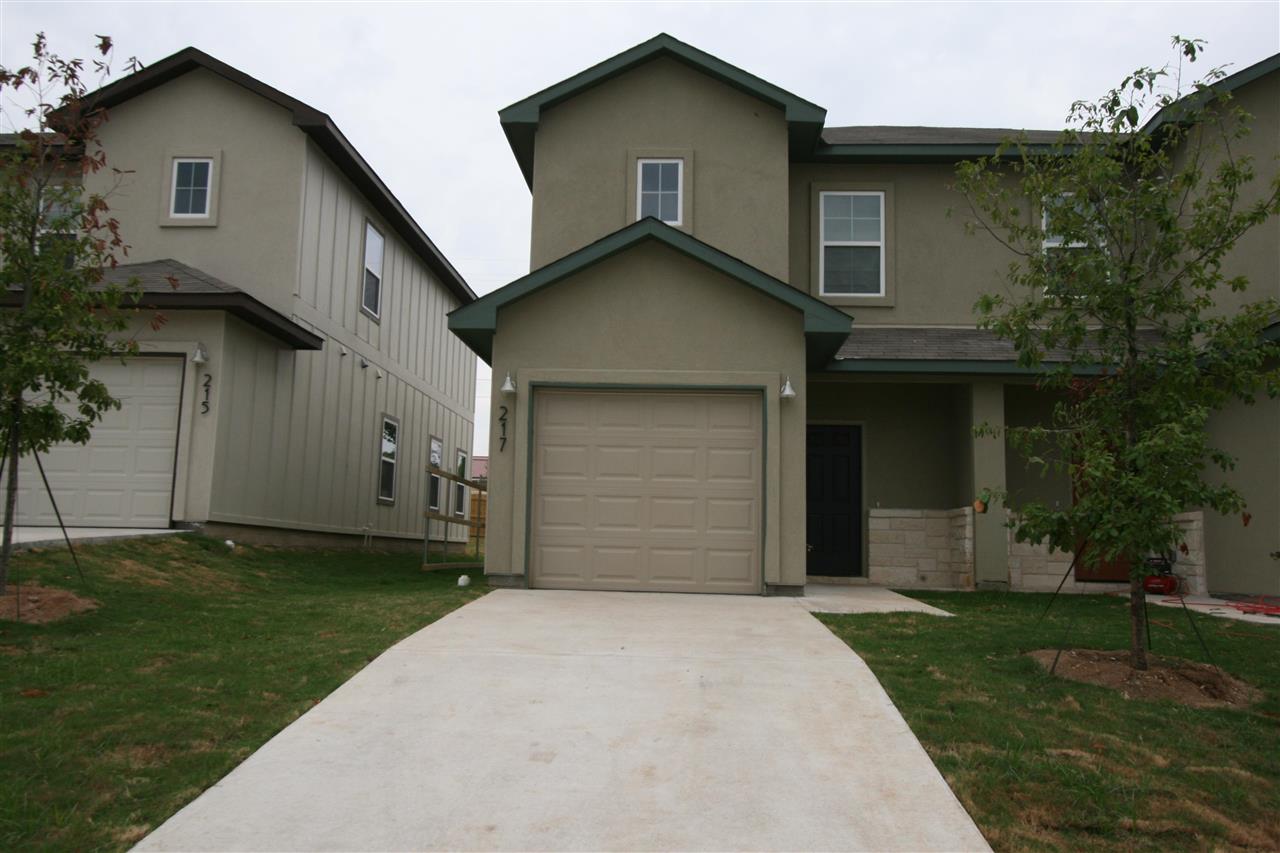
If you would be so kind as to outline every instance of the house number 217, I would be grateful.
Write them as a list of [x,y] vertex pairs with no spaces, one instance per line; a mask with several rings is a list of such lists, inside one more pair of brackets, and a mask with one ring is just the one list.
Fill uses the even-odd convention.
[[205,374],[202,381],[203,398],[200,402],[201,410],[201,414],[208,414],[210,410],[211,386],[213,381],[211,375]]
[[507,439],[508,408],[505,406],[499,406],[500,412],[498,419],[500,426],[500,451],[504,451]]

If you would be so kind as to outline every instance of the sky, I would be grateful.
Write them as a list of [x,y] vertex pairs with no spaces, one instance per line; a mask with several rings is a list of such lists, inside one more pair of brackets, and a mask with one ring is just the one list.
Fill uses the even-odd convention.
[[[664,31],[828,109],[827,125],[877,124],[1059,128],[1072,100],[1098,97],[1136,67],[1174,61],[1168,40],[1175,34],[1209,41],[1201,66],[1238,70],[1280,51],[1280,2],[791,2],[615,3],[75,2],[0,0],[0,66],[23,64],[34,32],[45,31],[54,50],[68,56],[89,56],[95,33],[114,37],[118,70],[131,55],[148,64],[192,45],[329,114],[479,295],[528,273],[530,196],[498,124],[497,110]],[[478,377],[475,455],[486,455],[491,376],[481,362]]]

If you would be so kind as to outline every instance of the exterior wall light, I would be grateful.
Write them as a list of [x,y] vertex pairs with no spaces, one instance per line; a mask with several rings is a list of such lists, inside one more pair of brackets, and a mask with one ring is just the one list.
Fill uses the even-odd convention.
[[780,398],[783,400],[789,400],[794,399],[797,395],[790,381],[788,376],[785,380],[780,392]]
[[513,395],[517,393],[516,387],[509,372],[508,372],[500,388],[500,392],[505,395]]
[[197,365],[202,365],[208,362],[208,354],[205,346],[198,342],[190,359],[191,363]]

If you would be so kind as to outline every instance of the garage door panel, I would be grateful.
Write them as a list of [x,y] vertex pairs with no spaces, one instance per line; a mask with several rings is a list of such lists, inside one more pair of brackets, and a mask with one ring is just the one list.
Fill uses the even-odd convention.
[[[114,360],[90,365],[90,377],[105,383],[111,395],[121,402],[121,408],[108,411],[93,428],[87,445],[68,444],[52,447],[41,459],[66,524],[76,526],[131,527],[169,527],[179,416],[183,361],[175,358],[138,357],[123,363]],[[51,525],[58,523],[32,459],[24,459],[20,475],[24,485],[19,496],[18,516],[20,524]],[[70,412],[75,402],[67,401],[64,405]]]
[[533,505],[530,564],[533,585],[576,588],[734,592],[759,592],[762,467],[760,403],[758,395],[715,393],[538,391],[535,400]]

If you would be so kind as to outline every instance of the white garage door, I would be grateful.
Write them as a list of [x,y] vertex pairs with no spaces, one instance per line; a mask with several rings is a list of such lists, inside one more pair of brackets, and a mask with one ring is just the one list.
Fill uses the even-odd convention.
[[[66,444],[53,447],[40,458],[67,526],[116,527],[169,527],[183,362],[176,358],[136,357],[123,364],[117,361],[101,362],[92,366],[90,375],[106,383],[112,395],[121,402],[121,409],[110,411],[93,427],[90,441],[84,445]],[[57,521],[34,462],[27,458],[20,467],[18,522],[25,525],[55,525]]]
[[759,593],[761,588],[762,438],[760,396],[748,394],[610,391],[600,392],[546,390],[535,392],[533,494],[530,569],[533,586],[555,588],[732,593]]

